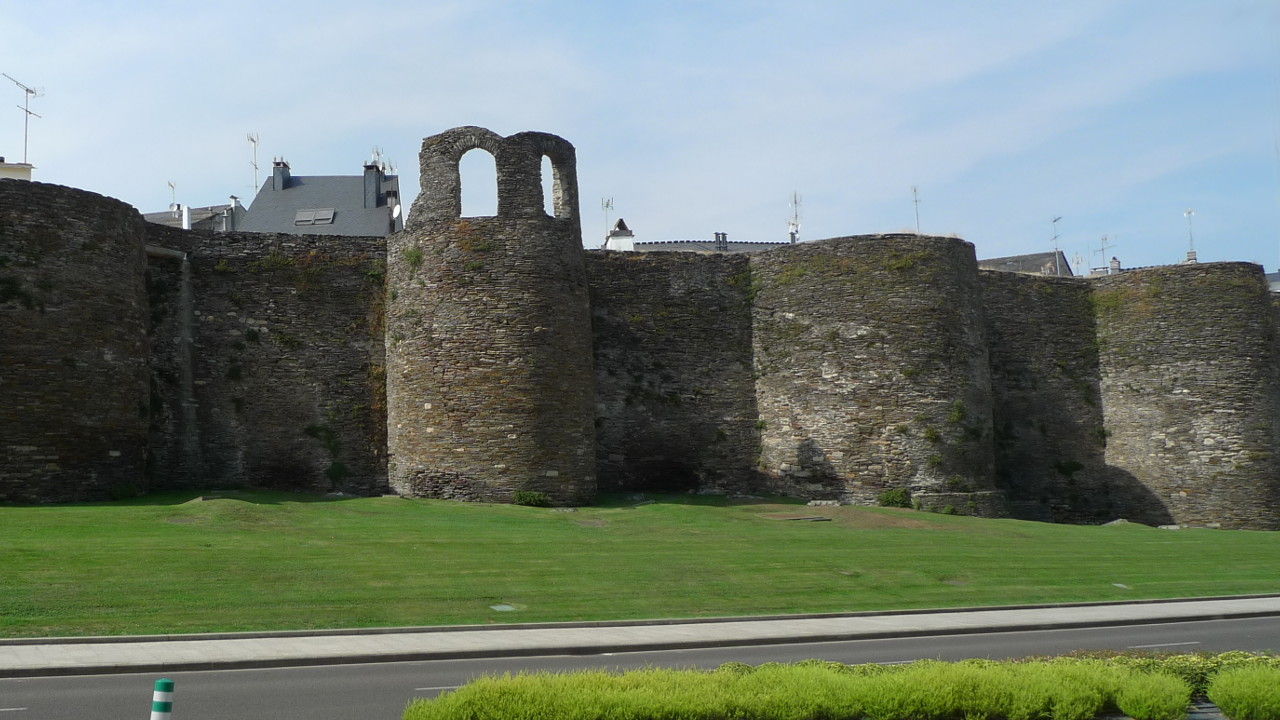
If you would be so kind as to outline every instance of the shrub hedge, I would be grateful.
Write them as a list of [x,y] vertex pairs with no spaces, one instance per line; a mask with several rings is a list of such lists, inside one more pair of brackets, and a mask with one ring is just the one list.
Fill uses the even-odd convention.
[[1206,694],[1230,720],[1275,720],[1280,717],[1280,667],[1274,665],[1268,666],[1239,666],[1224,670],[1212,678]]
[[847,665],[822,661],[754,666],[731,662],[713,671],[653,669],[618,674],[600,671],[559,674],[542,673],[485,677],[434,699],[411,702],[404,716],[406,720],[1064,720],[1086,720],[1120,712],[1136,720],[1179,720],[1185,717],[1192,695],[1207,689],[1231,720],[1280,720],[1280,657],[1238,652],[1213,655],[1108,654],[1104,657],[1069,657],[1015,661],[970,660],[958,662],[921,661],[904,665]]

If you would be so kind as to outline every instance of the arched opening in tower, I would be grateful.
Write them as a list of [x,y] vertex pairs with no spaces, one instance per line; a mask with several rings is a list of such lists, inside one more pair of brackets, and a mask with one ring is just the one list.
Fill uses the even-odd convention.
[[497,192],[497,170],[494,156],[484,149],[476,148],[464,153],[459,162],[459,170],[461,193],[461,216],[466,217],[483,217],[496,216],[498,207]]

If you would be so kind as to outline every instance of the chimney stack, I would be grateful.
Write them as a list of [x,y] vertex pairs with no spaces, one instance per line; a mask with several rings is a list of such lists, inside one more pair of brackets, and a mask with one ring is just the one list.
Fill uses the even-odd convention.
[[364,164],[364,208],[375,208],[379,206],[383,174],[381,165],[375,161],[371,161]]
[[285,189],[290,179],[290,165],[281,157],[273,160],[272,189],[278,191]]

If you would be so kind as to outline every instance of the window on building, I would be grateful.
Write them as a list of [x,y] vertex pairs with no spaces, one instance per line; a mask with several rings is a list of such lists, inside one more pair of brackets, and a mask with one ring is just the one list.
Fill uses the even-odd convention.
[[331,224],[334,222],[335,208],[320,208],[318,209],[303,209],[296,212],[294,222],[295,226],[316,225]]

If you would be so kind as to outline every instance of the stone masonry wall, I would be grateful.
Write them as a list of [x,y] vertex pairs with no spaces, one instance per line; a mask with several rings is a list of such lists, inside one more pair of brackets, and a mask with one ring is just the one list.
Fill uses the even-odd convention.
[[1104,453],[1106,440],[1099,385],[1098,351],[1090,281],[1036,276],[1015,273],[981,271],[980,275],[990,344],[997,483],[1004,492],[1014,517],[1057,522],[1104,522],[1121,516],[1114,502],[1112,487],[1135,485],[1121,470],[1106,467]]
[[581,245],[569,228],[556,228],[556,219],[465,218],[445,232],[405,232],[392,237],[389,248],[388,377],[390,476],[394,489],[406,495],[509,502],[517,491],[543,492],[559,504],[584,504],[594,498],[596,482],[592,426],[593,391],[590,325]]
[[[424,139],[421,156],[423,192],[416,201],[405,231],[388,239],[388,434],[390,483],[404,495],[511,502],[517,492],[541,492],[555,504],[584,504],[596,497],[596,475],[593,426],[594,381],[590,316],[579,220],[573,147],[562,139],[542,133],[524,133],[504,138],[482,128],[464,127]],[[498,176],[498,216],[460,218],[459,158],[474,147],[494,153]],[[545,154],[553,164],[555,218],[543,212],[541,160]]]
[[181,414],[177,383],[181,363],[174,355],[178,288],[174,260],[152,258],[152,325],[158,351],[154,364],[158,422],[170,423],[153,433],[159,464],[157,482],[167,486],[247,486],[370,494],[386,488],[383,317],[385,240],[374,238],[182,231],[149,224],[149,244],[190,252],[195,321],[193,372],[198,421],[199,471],[176,473],[179,437],[174,420]]
[[14,180],[0,180],[0,501],[42,502],[104,498],[142,490],[146,454],[148,407],[148,351],[142,220],[133,208],[116,200],[68,187]]
[[587,253],[587,274],[590,285],[596,373],[596,441],[601,490],[702,490],[720,492],[750,492],[757,489],[755,464],[759,451],[751,346],[750,269],[746,255],[708,255],[689,253],[624,253],[603,251]]
[[[989,361],[973,245],[955,239],[909,235],[876,235],[832,239],[790,246],[750,256],[754,305],[753,338],[762,447],[760,466],[777,491],[813,498],[836,498],[871,505],[884,489],[906,487],[927,507],[937,499],[963,513],[1000,514],[1002,502],[994,491]],[[956,506],[957,493],[965,498]]]
[[1166,514],[1173,522],[1196,525],[1220,523],[1225,527],[1280,528],[1280,474],[1277,465],[1277,365],[1275,327],[1261,267],[1244,263],[1209,263],[1132,271],[1096,280],[1094,300],[1098,318],[1102,401],[1108,435],[1106,453],[1107,464],[1126,470],[1149,491],[1149,514]]

